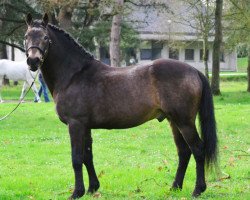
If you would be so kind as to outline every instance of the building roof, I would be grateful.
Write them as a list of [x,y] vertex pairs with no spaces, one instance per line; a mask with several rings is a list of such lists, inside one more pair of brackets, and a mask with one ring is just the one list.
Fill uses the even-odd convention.
[[[146,40],[146,39],[157,40],[170,40],[168,39],[177,40],[199,40],[199,35],[197,30],[189,25],[189,23],[194,24],[196,23],[194,18],[195,10],[191,6],[187,6],[183,1],[173,0],[162,0],[160,1],[166,5],[162,7],[155,7],[151,6],[151,7],[144,6],[136,7],[128,17],[132,23],[134,27],[140,34],[140,38]],[[211,42],[213,40],[210,38]]]

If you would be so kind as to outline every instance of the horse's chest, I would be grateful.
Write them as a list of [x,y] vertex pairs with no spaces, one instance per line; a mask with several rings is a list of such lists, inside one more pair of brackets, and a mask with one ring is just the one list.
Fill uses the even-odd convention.
[[54,99],[56,103],[56,110],[59,117],[61,121],[67,124],[71,120],[75,119],[79,120],[83,120],[84,119],[87,112],[86,104],[83,98],[76,97],[73,95],[56,95],[54,98]]

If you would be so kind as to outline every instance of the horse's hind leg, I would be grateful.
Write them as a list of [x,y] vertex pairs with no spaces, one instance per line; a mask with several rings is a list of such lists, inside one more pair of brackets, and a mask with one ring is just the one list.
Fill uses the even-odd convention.
[[176,174],[175,179],[172,185],[172,188],[170,189],[182,189],[184,176],[190,159],[191,154],[191,150],[190,149],[180,132],[176,126],[173,122],[170,122],[171,126],[174,138],[174,139],[177,149],[179,159],[178,168]]
[[89,179],[89,186],[88,193],[93,193],[99,189],[100,185],[95,171],[93,162],[92,145],[92,141],[93,141],[91,136],[91,132],[89,129],[83,137],[86,137],[82,140],[84,141],[83,158],[83,162],[86,167],[88,173]]
[[194,123],[188,123],[187,125],[183,125],[179,126],[178,127],[183,137],[187,143],[193,154],[196,162],[196,183],[195,188],[193,192],[193,196],[198,196],[203,192],[206,190],[205,176],[204,173],[205,156],[204,145],[202,141],[199,136]]

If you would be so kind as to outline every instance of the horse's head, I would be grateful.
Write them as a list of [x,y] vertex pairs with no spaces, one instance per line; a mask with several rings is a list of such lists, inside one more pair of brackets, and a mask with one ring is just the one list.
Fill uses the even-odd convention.
[[50,43],[50,41],[47,30],[46,29],[48,22],[48,16],[49,15],[45,14],[42,20],[37,20],[33,21],[31,14],[28,14],[26,18],[26,22],[28,26],[27,33],[26,31],[25,38],[25,44],[27,60],[27,64],[31,67],[30,68],[31,71],[35,71],[42,65],[46,55],[47,55]]

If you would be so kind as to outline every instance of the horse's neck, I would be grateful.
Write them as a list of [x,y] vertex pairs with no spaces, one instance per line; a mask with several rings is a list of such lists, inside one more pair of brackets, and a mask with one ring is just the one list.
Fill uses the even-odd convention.
[[[80,51],[78,52],[75,46],[69,46],[75,44],[68,44],[68,48],[67,49],[67,45],[62,43],[63,39],[64,38],[56,37],[55,38],[55,34],[50,35],[52,42],[51,47],[50,45],[48,53],[49,52],[41,69],[42,73],[51,93],[53,94],[55,90],[56,91],[62,90],[63,88],[67,87],[67,86],[74,75],[78,72],[82,70],[88,63]],[[69,42],[71,42],[66,39],[65,43]],[[69,49],[73,49],[73,53],[71,50]]]

